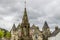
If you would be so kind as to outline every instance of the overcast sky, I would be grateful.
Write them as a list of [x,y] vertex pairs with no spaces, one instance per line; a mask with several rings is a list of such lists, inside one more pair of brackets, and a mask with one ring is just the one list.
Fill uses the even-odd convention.
[[[48,24],[51,29],[53,30],[56,25],[60,27],[60,0],[26,0],[27,2],[26,6],[28,15],[29,21],[31,25],[34,24],[38,26],[39,26],[40,30],[42,28],[45,21],[47,21]],[[12,26],[14,22],[16,24],[21,23],[22,18],[24,10],[24,6],[25,8],[24,3],[25,0],[0,0],[0,26],[1,28],[5,28],[5,29],[9,30],[13,27]]]

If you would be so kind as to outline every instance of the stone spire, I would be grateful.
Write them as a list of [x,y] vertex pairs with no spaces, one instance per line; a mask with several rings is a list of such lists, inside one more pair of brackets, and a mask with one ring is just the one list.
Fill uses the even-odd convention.
[[44,29],[50,28],[49,27],[46,21],[45,22],[43,28]]
[[29,31],[30,25],[28,21],[28,19],[26,7],[26,0],[25,3],[24,14],[22,20],[21,26],[22,30],[22,36],[27,36],[28,35],[29,37]]
[[16,27],[14,23],[12,29],[14,31],[16,31]]
[[26,7],[26,0],[25,3],[24,13],[22,21],[24,23],[28,23],[28,19]]

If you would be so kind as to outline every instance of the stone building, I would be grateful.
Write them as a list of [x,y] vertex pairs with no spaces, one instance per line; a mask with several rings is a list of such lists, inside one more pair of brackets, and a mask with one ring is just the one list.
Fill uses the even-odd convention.
[[46,21],[45,22],[44,26],[43,27],[43,31],[40,31],[39,28],[40,27],[38,27],[33,24],[31,28],[30,25],[28,18],[26,7],[24,9],[24,14],[22,19],[22,23],[17,26],[17,29],[15,25],[15,23],[13,26],[11,30],[11,40],[47,40],[51,33],[48,25]]
[[26,7],[24,10],[23,20],[22,18],[22,23],[17,26],[17,29],[15,25],[15,23],[13,26],[11,30],[11,40],[35,40],[35,39],[39,40],[43,40],[43,36],[41,30],[40,32],[39,28],[34,25],[33,24],[31,28],[30,25],[27,14]]
[[[38,27],[33,24],[31,28],[28,18],[26,7],[24,9],[24,14],[22,19],[22,23],[20,24],[18,24],[17,28],[14,23],[13,26],[10,32],[11,32],[11,39],[8,39],[4,37],[0,38],[0,40],[56,40],[58,37],[58,40],[59,40],[60,36],[59,38],[60,34],[60,29],[57,28],[59,27],[55,27],[55,31],[51,34],[50,29],[46,21],[45,21],[44,25],[42,29],[42,31],[38,29],[40,28]],[[26,4],[26,2],[24,3]],[[26,6],[27,5],[25,5],[25,6]]]
[[18,25],[17,29],[15,26],[15,23],[13,26],[11,32],[11,39],[14,40],[32,40],[32,36],[30,36],[30,23],[29,23],[27,14],[26,7],[24,10],[24,14],[22,19],[22,23]]
[[13,26],[11,30],[11,40],[48,40],[48,38],[50,35],[51,34],[50,29],[46,21],[45,22],[41,32],[39,29],[39,27],[38,27],[33,24],[31,28],[30,25],[30,23],[29,22],[27,12],[25,7],[24,9],[24,14],[22,19],[22,23],[17,26],[17,29],[15,25],[15,23]]

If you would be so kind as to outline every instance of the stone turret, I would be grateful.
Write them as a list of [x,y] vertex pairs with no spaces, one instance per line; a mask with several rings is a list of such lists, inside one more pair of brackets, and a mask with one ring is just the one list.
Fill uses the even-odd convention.
[[46,21],[45,22],[43,27],[43,31],[47,30],[49,27]]
[[11,30],[11,40],[18,40],[18,37],[15,24],[13,24],[13,26]]
[[48,38],[51,34],[50,29],[46,21],[45,21],[44,25],[42,29],[43,33],[44,37],[43,35],[44,39],[43,37],[44,40],[48,40]]
[[14,23],[13,26],[11,30],[12,31],[16,31],[16,27]]

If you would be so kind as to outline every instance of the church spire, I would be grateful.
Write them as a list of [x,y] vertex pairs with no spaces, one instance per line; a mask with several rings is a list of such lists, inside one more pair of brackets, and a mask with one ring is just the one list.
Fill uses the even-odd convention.
[[29,24],[28,19],[26,7],[26,0],[25,0],[25,4],[24,13],[21,25],[21,32],[22,36],[21,34],[21,40],[32,40],[32,37],[30,37],[30,22]]
[[25,4],[24,13],[22,21],[23,20],[22,22],[24,23],[28,23],[28,19],[26,7],[26,0],[25,0]]

